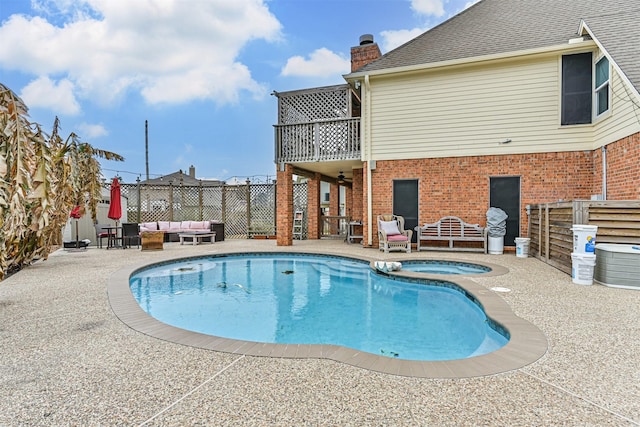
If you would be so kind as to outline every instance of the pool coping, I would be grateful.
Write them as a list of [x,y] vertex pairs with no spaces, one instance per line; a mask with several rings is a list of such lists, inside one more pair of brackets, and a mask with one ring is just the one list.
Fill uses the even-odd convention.
[[[488,354],[462,359],[443,361],[417,361],[397,359],[339,346],[326,344],[277,344],[246,341],[213,336],[186,330],[163,323],[146,313],[139,305],[135,299],[129,285],[129,277],[139,269],[152,265],[165,263],[170,260],[156,261],[127,266],[117,271],[109,277],[107,285],[108,300],[116,317],[132,329],[155,338],[183,345],[222,352],[248,356],[288,358],[315,358],[328,359],[381,373],[420,378],[466,378],[493,375],[519,369],[536,361],[546,353],[548,346],[547,339],[539,328],[514,314],[510,306],[494,292],[476,283],[466,275],[429,275],[411,272],[393,272],[397,276],[429,277],[454,283],[474,296],[482,306],[489,317],[505,327],[510,335],[510,341],[503,347]],[[358,256],[328,255],[344,258],[349,258],[372,262],[373,258]],[[173,257],[170,261],[183,261],[204,256]],[[304,251],[294,253],[325,255],[329,254]],[[226,255],[242,254],[246,252],[229,251]],[[254,253],[274,254],[279,252],[258,252]],[[479,273],[485,277],[493,272]],[[478,264],[487,264],[473,261]]]

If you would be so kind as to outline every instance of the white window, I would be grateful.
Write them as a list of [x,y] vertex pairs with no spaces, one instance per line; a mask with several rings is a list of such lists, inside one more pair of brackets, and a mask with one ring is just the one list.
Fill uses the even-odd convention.
[[594,92],[595,116],[598,117],[609,110],[610,100],[609,79],[610,71],[609,62],[606,57],[603,57],[595,63],[595,88]]

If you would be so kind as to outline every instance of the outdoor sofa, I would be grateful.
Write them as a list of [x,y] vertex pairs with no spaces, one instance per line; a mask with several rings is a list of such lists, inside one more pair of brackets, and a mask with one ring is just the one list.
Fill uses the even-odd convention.
[[179,241],[178,233],[201,231],[207,231],[216,232],[215,241],[224,241],[224,223],[216,221],[157,221],[155,222],[146,222],[138,224],[140,232],[147,231],[164,231],[164,242],[175,242]]

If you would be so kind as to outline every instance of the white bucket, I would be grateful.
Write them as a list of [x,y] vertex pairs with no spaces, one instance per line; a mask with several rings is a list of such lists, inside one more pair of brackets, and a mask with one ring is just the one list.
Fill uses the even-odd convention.
[[596,255],[592,254],[576,253],[572,253],[572,277],[573,283],[581,285],[592,285],[593,283],[594,268],[596,263]]
[[516,256],[522,258],[526,258],[528,257],[529,249],[530,238],[517,237],[516,239],[515,237],[516,249]]
[[584,225],[574,224],[571,229],[574,233],[573,240],[574,238],[573,253],[595,253],[596,235],[598,226]]
[[503,254],[504,244],[504,236],[495,237],[489,236],[488,237],[488,253],[491,254]]

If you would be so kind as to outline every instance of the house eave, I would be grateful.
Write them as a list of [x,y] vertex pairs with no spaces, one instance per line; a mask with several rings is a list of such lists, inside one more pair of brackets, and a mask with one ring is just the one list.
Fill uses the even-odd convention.
[[379,76],[409,73],[419,71],[423,71],[449,67],[455,67],[497,61],[516,59],[522,57],[553,54],[562,52],[593,48],[597,44],[592,40],[584,40],[577,42],[573,41],[569,43],[532,49],[480,56],[463,58],[459,59],[400,67],[390,68],[381,70],[361,71],[343,75],[343,77],[346,81],[351,82],[364,78],[364,76]]

